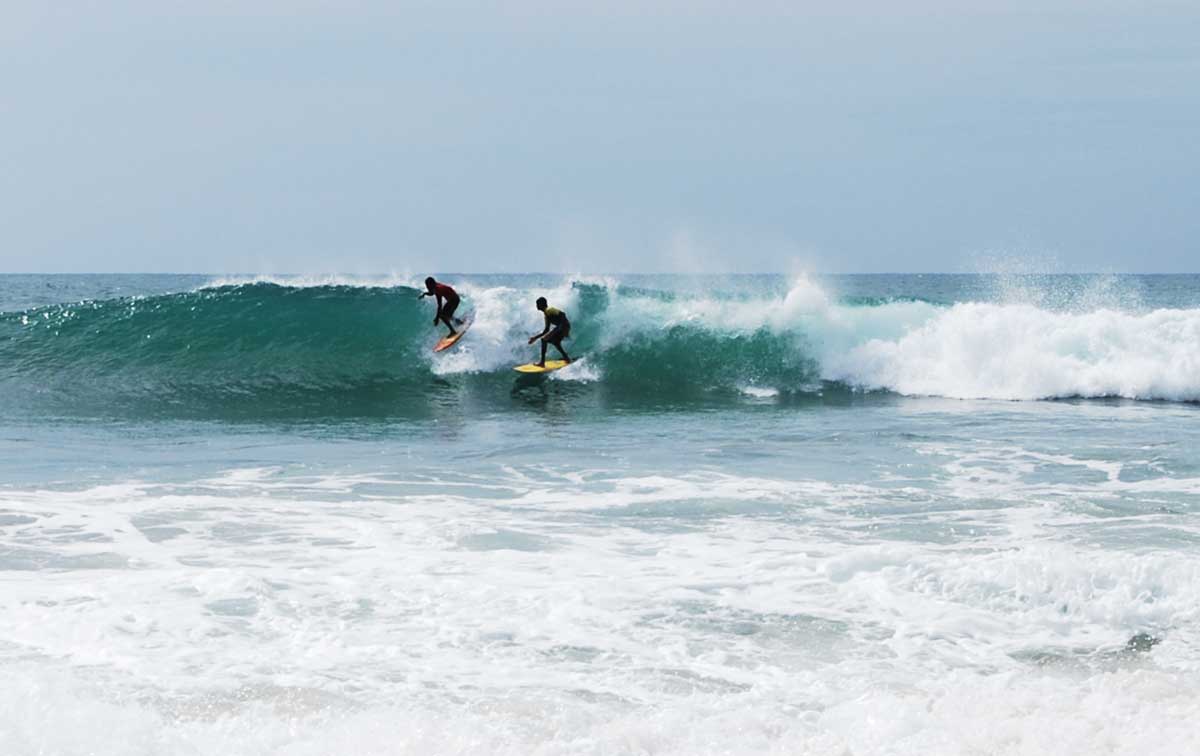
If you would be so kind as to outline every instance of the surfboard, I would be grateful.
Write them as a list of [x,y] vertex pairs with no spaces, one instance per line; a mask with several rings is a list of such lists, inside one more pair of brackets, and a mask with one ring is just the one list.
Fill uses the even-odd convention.
[[544,367],[540,367],[536,364],[530,363],[514,367],[515,371],[523,373],[530,373],[535,374],[552,372],[571,364],[561,360],[547,360]]
[[458,326],[458,329],[454,335],[444,337],[433,347],[433,352],[441,352],[455,345],[463,336],[469,328],[473,321],[472,317],[465,317],[462,324]]

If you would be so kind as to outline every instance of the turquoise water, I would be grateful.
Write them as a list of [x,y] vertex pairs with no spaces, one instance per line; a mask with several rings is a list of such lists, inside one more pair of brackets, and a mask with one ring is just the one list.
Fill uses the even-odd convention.
[[[326,280],[151,276],[0,276],[0,668],[0,753],[809,753],[1196,753],[1200,690],[1200,276],[911,276],[675,278],[453,277],[476,321],[460,348],[433,356],[432,306],[407,279]],[[578,364],[544,379],[519,378],[509,367],[532,357],[523,337],[539,330],[538,293],[571,313]]]

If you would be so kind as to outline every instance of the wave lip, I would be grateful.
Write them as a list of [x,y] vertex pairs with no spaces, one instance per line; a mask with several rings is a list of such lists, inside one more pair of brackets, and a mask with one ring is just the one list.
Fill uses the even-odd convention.
[[955,305],[897,339],[871,339],[842,355],[831,355],[826,365],[826,376],[864,389],[885,389],[903,394],[969,399],[1028,400],[1077,397],[1115,397],[1183,401],[1200,401],[1200,310],[1162,309],[1140,314],[1105,309],[1084,313],[1058,313],[1027,305],[964,303]]

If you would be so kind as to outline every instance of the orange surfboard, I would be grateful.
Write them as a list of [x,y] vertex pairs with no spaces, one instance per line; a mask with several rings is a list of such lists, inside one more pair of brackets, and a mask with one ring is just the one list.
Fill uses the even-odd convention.
[[461,339],[472,323],[472,318],[465,318],[462,324],[458,326],[458,329],[454,335],[444,337],[433,347],[434,353],[443,351],[453,346]]

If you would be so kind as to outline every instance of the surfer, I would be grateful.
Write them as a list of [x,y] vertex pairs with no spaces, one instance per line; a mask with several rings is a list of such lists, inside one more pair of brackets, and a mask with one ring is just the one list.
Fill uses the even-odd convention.
[[463,321],[454,317],[454,313],[460,303],[460,298],[456,291],[448,285],[438,282],[432,276],[425,278],[426,291],[421,294],[419,298],[423,298],[427,296],[434,296],[437,307],[437,312],[433,321],[434,326],[440,321],[445,323],[449,329],[449,336],[453,336],[457,333],[455,329],[455,324],[462,325]]
[[565,313],[560,309],[548,306],[547,300],[543,297],[539,297],[536,301],[536,308],[544,314],[545,326],[542,332],[531,337],[527,342],[531,345],[537,340],[541,339],[541,358],[538,367],[545,367],[546,349],[548,344],[552,344],[562,356],[564,362],[569,364],[571,360],[562,346],[562,339],[570,337],[570,322]]

